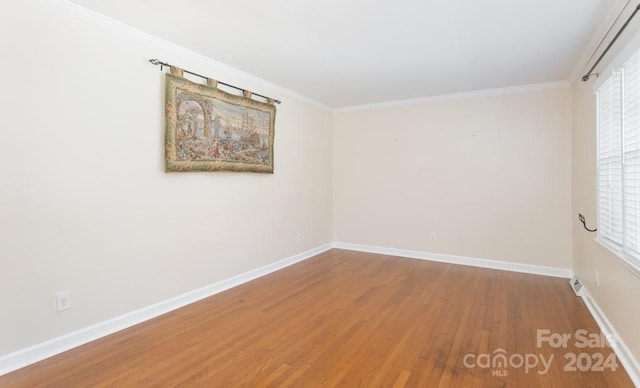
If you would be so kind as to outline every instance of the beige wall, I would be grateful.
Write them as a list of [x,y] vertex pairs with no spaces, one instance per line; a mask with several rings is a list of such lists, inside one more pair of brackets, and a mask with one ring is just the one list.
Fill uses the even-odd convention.
[[[629,270],[612,254],[594,241],[596,234],[585,231],[580,223],[573,222],[573,248],[574,252],[573,267],[575,272],[636,357],[640,356],[640,311],[637,307],[640,299],[640,279]],[[575,218],[579,212],[584,214],[590,227],[596,225],[597,216],[596,167],[596,100],[593,89],[594,78],[586,83],[579,80],[573,84],[573,105],[572,158],[573,214]],[[595,272],[599,271],[600,287],[596,287]]]
[[[29,0],[0,3],[1,72],[3,91],[0,95],[1,135],[0,180],[0,356],[210,284],[332,241],[331,111],[300,100],[278,88],[165,43],[93,17],[86,18],[56,2]],[[283,100],[276,117],[275,174],[208,173],[166,174],[163,170],[163,75],[146,60],[155,57]],[[56,291],[71,290],[72,310],[57,315],[54,305]],[[302,242],[296,243],[296,232],[302,232]]]
[[[334,116],[334,240],[341,242],[565,268],[571,268],[571,92],[568,86],[546,90],[415,104],[406,106],[338,112]],[[436,241],[431,241],[431,232],[436,233]]]
[[[640,281],[595,242],[574,219],[579,211],[595,221],[595,111],[590,86],[579,82],[572,87],[356,111],[330,112],[278,88],[158,40],[42,0],[0,2],[0,68],[5,92],[0,93],[1,140],[0,165],[0,302],[0,356],[198,288],[334,240],[338,241],[567,268],[571,268],[573,226],[573,267],[635,354],[640,354],[640,312],[629,307],[640,295]],[[164,174],[162,74],[145,61],[153,56],[284,100],[277,113],[275,174]],[[73,308],[59,315],[53,306],[56,291],[71,289]],[[595,287],[594,271],[600,271],[601,287]],[[297,232],[302,233],[302,243],[295,242]],[[573,133],[571,112],[573,94]]]

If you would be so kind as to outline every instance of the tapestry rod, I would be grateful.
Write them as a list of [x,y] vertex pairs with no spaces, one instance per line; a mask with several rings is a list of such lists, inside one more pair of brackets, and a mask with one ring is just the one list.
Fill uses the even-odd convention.
[[[161,72],[164,67],[173,67],[169,64],[161,61],[157,59],[149,59],[149,62],[154,65],[159,65]],[[218,83],[237,90],[244,92],[245,89],[226,83],[216,80]],[[209,80],[210,78],[190,71],[181,69],[186,73],[205,79],[205,80]],[[265,96],[257,93],[251,92],[251,94],[261,97],[268,100],[272,98],[270,98]],[[281,104],[281,101],[276,99],[272,99],[276,104]]]
[[593,75],[593,71],[607,53],[612,46],[614,44],[621,34],[626,28],[630,22],[634,17],[639,10],[640,12],[640,4],[638,4],[633,12],[626,21],[603,52],[602,53],[594,64],[588,72],[582,77],[582,81],[588,81],[591,75]]

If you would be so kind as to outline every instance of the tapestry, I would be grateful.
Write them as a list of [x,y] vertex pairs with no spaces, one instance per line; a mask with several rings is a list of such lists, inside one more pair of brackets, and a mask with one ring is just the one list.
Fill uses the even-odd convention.
[[180,69],[172,68],[172,74],[166,74],[166,116],[165,155],[167,171],[232,171],[274,173],[273,147],[276,109],[272,99],[262,102],[252,99],[250,91],[245,91],[242,96],[229,93],[219,89],[216,80],[209,80],[206,85],[193,82],[183,77]]

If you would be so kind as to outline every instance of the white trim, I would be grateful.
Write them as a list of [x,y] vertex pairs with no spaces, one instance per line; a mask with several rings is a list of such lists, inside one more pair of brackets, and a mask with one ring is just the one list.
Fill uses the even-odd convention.
[[640,387],[640,364],[609,320],[593,298],[583,283],[582,296],[584,302],[594,319],[609,342],[613,350],[624,367],[627,373],[635,385]]
[[[47,0],[49,4],[65,9],[76,14],[86,20],[117,28],[164,46],[170,49],[208,64],[222,69],[226,72],[248,80],[274,92],[281,94],[312,105],[327,111],[332,111],[332,108],[322,103],[283,87],[240,70],[178,45],[106,16],[100,13],[74,3],[68,0]],[[271,96],[275,98],[278,96]]]
[[[560,268],[524,264],[440,254],[356,244],[333,242],[334,248],[389,255],[424,260],[486,268],[566,278],[574,276],[572,270]],[[579,281],[583,285],[579,294],[583,299],[589,311],[605,336],[631,379],[636,386],[640,387],[640,364],[611,323],[592,297],[583,282]]]
[[[567,269],[457,256],[339,242],[328,243],[284,259],[164,301],[67,334],[13,353],[0,357],[0,376],[55,355],[127,328],[239,285],[305,260],[334,248],[455,264],[565,278],[570,278],[574,275],[571,270]],[[587,307],[606,338],[615,340],[609,342],[635,385],[640,386],[640,365],[611,323],[594,300],[583,283],[581,295]]]
[[333,247],[340,249],[352,250],[363,252],[389,255],[424,260],[477,267],[517,272],[548,276],[565,278],[570,279],[573,275],[572,269],[534,265],[493,260],[425,252],[373,246],[338,242],[334,242]]
[[264,266],[186,293],[158,303],[81,329],[7,355],[0,357],[0,376],[87,343],[151,319],[184,306],[263,276],[315,256],[332,248],[332,244],[328,243]]
[[500,88],[471,91],[440,95],[398,100],[385,102],[350,106],[339,108],[333,108],[334,112],[343,112],[380,109],[415,105],[448,101],[468,99],[525,93],[570,87],[570,85],[566,80],[557,81]]
[[464,99],[514,94],[569,87],[569,82],[562,80],[536,84],[523,85],[501,88],[462,92],[436,96],[430,96],[408,99],[396,100],[369,104],[349,106],[338,108],[334,108],[308,97],[220,62],[191,50],[173,43],[87,8],[67,0],[47,0],[50,5],[59,7],[76,14],[89,22],[98,23],[114,28],[120,29],[176,51],[184,55],[222,69],[226,72],[248,80],[267,89],[309,104],[330,112],[338,112],[376,109]]

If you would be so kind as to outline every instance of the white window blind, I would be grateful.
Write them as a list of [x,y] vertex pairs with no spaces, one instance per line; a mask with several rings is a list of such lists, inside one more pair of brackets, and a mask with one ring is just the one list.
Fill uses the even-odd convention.
[[598,240],[619,255],[636,269],[640,268],[640,53],[636,53],[617,71],[599,87],[597,92],[598,162],[598,197],[599,213]]
[[624,65],[623,72],[623,140],[623,185],[624,225],[624,242],[623,246],[626,252],[631,255],[637,260],[640,250],[640,149],[640,55],[636,54],[629,59]]
[[621,73],[617,72],[602,85],[597,92],[598,104],[598,172],[599,186],[599,224],[598,229],[600,238],[606,240],[613,245],[621,247],[623,242],[622,172],[622,116]]

